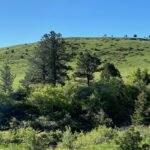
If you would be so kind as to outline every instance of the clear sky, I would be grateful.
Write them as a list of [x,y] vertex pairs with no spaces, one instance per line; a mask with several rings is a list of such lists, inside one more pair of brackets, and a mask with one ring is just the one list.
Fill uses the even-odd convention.
[[104,34],[118,36],[123,36],[127,34],[131,36],[135,33],[141,37],[148,36],[150,33],[150,0],[0,0],[0,47],[24,43],[35,42],[41,39],[42,35],[52,30],[59,32],[65,37],[77,37],[82,36],[86,37],[93,36],[103,36]]

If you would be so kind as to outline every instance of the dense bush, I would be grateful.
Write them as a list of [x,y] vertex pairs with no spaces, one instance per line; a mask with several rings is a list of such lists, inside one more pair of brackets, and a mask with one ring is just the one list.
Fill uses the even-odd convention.
[[[133,78],[134,80],[129,84],[125,83],[121,77],[112,76],[108,79],[102,79],[96,82],[91,83],[89,86],[75,82],[69,82],[64,86],[58,86],[54,87],[46,84],[40,84],[27,86],[28,90],[24,87],[17,90],[9,94],[5,93],[0,95],[0,148],[4,149],[12,146],[15,149],[35,149],[39,150],[46,149],[50,149],[53,147],[57,147],[57,149],[102,149],[102,150],[109,149],[122,150],[127,149],[146,150],[149,148],[150,138],[150,131],[148,127],[143,127],[124,129],[132,124],[131,119],[135,125],[149,125],[150,92],[148,80],[149,82],[149,73],[142,73],[137,71]],[[118,127],[125,130],[122,131],[113,128]]]
[[[119,145],[119,150],[128,150],[126,149],[131,150],[148,150],[150,148],[150,144],[148,142],[144,142],[145,140],[145,135],[143,134],[134,127],[132,127],[127,130],[122,133],[124,134],[120,134],[116,140],[117,145]],[[148,135],[147,133],[146,137]]]
[[11,130],[0,132],[0,149],[3,145],[3,147],[11,147],[15,149],[16,146],[18,149],[22,147],[22,149],[29,149],[33,150],[35,149],[40,150],[44,149],[49,148],[56,145],[56,143],[60,141],[61,140],[62,132],[60,131],[42,132],[38,132],[31,128],[21,128],[17,130]]
[[85,149],[89,147],[89,148],[95,145],[99,145],[105,143],[109,143],[116,135],[116,131],[110,128],[106,128],[105,126],[102,126],[98,127],[99,128],[93,130],[89,133],[86,134],[82,133],[78,135],[76,141],[74,143],[74,147],[78,149],[82,148],[86,148]]
[[[76,149],[81,149],[96,150],[94,149],[103,150],[149,150],[150,146],[150,136],[149,131],[150,129],[145,127],[132,127],[128,129],[122,130],[115,129],[104,127],[106,126],[99,126],[99,127],[91,131],[92,132],[84,133],[82,132],[78,134],[77,133],[73,134],[68,130],[65,132],[64,133],[65,140],[64,137],[62,141],[61,144],[60,142],[56,149],[64,149],[69,150],[69,148]],[[66,145],[65,143],[70,143]],[[71,147],[68,146],[70,145]]]
[[68,98],[64,95],[61,87],[54,88],[50,86],[42,86],[40,85],[36,87],[35,88],[32,92],[27,101],[30,105],[34,106],[38,110],[40,114],[38,118],[35,118],[34,122],[33,123],[33,127],[36,128],[43,130],[44,129],[55,129],[59,128],[60,129],[65,128],[65,125],[68,125],[70,120],[70,116],[69,114],[71,107],[70,103]]
[[73,143],[75,139],[75,135],[71,132],[71,128],[69,127],[65,129],[67,130],[63,133],[62,140],[61,144],[57,146],[61,149],[73,149]]
[[[83,87],[79,88],[79,89],[74,97],[75,100],[78,104],[79,107],[79,104],[86,115],[87,117],[88,113],[91,118],[93,116],[92,120],[93,118],[95,121],[94,116],[99,114],[99,112],[103,111],[106,117],[104,118],[111,118],[114,124],[114,125],[118,125],[129,124],[131,120],[130,119],[130,115],[132,115],[134,102],[134,98],[136,98],[138,93],[131,87],[125,85],[120,79],[112,78],[113,79],[101,81],[89,87]],[[94,124],[93,120],[92,121]]]

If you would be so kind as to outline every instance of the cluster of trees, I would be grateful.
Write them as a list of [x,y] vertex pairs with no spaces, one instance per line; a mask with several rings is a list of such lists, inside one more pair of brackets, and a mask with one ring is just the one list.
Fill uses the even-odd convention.
[[[7,63],[1,71],[1,85],[2,89],[5,94],[2,93],[0,97],[0,129],[5,130],[15,128],[31,127],[35,130],[42,131],[55,131],[59,130],[64,131],[66,126],[70,126],[69,130],[76,131],[88,131],[101,125],[104,125],[108,127],[113,127],[117,126],[119,127],[133,125],[150,125],[150,91],[149,87],[150,81],[150,75],[147,70],[143,71],[139,69],[135,72],[132,84],[125,84],[118,69],[111,63],[107,63],[102,65],[102,61],[94,54],[87,52],[78,54],[73,60],[77,60],[76,67],[72,77],[69,75],[68,71],[73,69],[69,66],[71,59],[66,50],[66,44],[61,35],[53,31],[48,34],[45,34],[35,50],[35,56],[29,60],[29,69],[25,77],[21,82],[21,88],[14,92],[12,86],[15,76],[11,72],[9,65]],[[100,77],[98,81],[93,82],[95,72],[100,72]],[[83,82],[74,82],[74,78],[84,79]],[[54,141],[55,146],[59,140],[58,137]]]
[[[137,39],[138,37],[138,35],[137,34],[133,34],[133,36],[128,36],[130,35],[125,34],[127,35],[124,35],[124,38],[132,38],[133,37],[133,39]],[[109,37],[114,38],[116,36],[113,35],[109,36],[106,34],[105,33],[103,37],[106,37],[104,38]],[[147,35],[149,36],[142,38],[138,38],[141,39],[150,39],[150,35]]]
[[[150,114],[149,90],[148,86],[150,83],[150,75],[147,70],[142,71],[139,69],[135,72],[134,78],[133,85],[126,85],[123,80],[119,71],[112,63],[106,63],[101,67],[102,62],[96,55],[88,52],[84,52],[86,53],[81,53],[76,57],[77,61],[76,66],[76,70],[74,71],[73,78],[77,77],[80,78],[86,79],[85,84],[78,84],[78,88],[74,89],[71,92],[73,96],[67,95],[66,99],[72,99],[72,106],[64,103],[64,108],[69,107],[73,107],[74,112],[68,112],[68,114],[74,113],[79,116],[82,115],[88,116],[86,120],[89,124],[89,129],[93,127],[94,121],[95,119],[97,125],[96,115],[98,119],[102,118],[107,120],[108,118],[112,120],[113,124],[118,126],[125,124],[129,125],[132,121],[133,124],[149,124]],[[42,84],[46,87],[47,85],[51,85],[54,89],[58,87],[59,83],[65,89],[68,85],[65,86],[66,81],[73,77],[68,76],[68,71],[73,69],[68,65],[71,58],[68,54],[66,50],[66,44],[61,35],[52,31],[48,34],[45,34],[42,38],[37,47],[35,51],[35,55],[29,61],[29,69],[25,77],[21,82],[22,87],[24,90],[19,90],[13,93],[12,85],[15,77],[16,76],[11,73],[10,66],[6,63],[1,71],[1,87],[5,94],[10,95],[15,98],[22,99],[31,97],[34,92],[35,88],[37,84]],[[49,101],[43,96],[42,101],[46,100],[42,102],[40,108],[38,103],[37,105],[38,109],[42,109],[42,104],[45,103],[42,111],[39,112],[47,111],[46,110],[49,106],[45,104]],[[92,82],[95,72],[101,72],[100,81]],[[54,106],[61,110],[59,104],[58,100],[58,106]],[[52,101],[56,101],[55,94]],[[45,91],[45,97],[48,92],[49,91]],[[35,104],[39,101],[35,100]],[[41,94],[44,91],[40,90]],[[79,114],[75,111],[78,110]],[[38,100],[38,97],[34,98]],[[84,110],[81,109],[84,107]],[[85,113],[84,115],[81,113]]]
[[[70,57],[68,53],[67,55],[66,48],[66,44],[61,35],[62,34],[58,34],[53,31],[52,30],[49,34],[45,34],[39,44],[36,50],[34,57],[29,61],[30,68],[27,74],[26,75],[24,82],[36,83],[51,84],[52,86],[56,86],[58,84],[64,85],[65,84],[65,80],[69,80],[69,75],[68,77],[67,71],[72,70],[71,66],[67,65],[70,60]],[[107,63],[103,68],[101,67],[100,69],[100,65],[102,64],[101,60],[97,57],[95,53],[92,54],[88,52],[84,52],[83,54],[82,52],[77,56],[76,70],[74,73],[73,77],[85,78],[86,80],[87,85],[89,86],[91,81],[93,80],[93,74],[96,72],[102,71],[102,78],[109,78],[110,76],[114,77],[116,76],[121,77],[119,72],[115,67],[113,64]]]
[[62,34],[58,34],[53,31],[49,33],[51,34],[46,34],[41,38],[43,39],[39,42],[39,46],[36,49],[36,51],[34,57],[29,61],[30,63],[30,69],[27,74],[27,77],[31,82],[36,83],[42,83],[44,84],[49,83],[54,86],[58,83],[63,85],[66,78],[68,78],[67,71],[68,69],[69,71],[70,67],[66,65],[66,60],[67,62],[69,58],[67,56],[65,50],[65,43],[61,35]]

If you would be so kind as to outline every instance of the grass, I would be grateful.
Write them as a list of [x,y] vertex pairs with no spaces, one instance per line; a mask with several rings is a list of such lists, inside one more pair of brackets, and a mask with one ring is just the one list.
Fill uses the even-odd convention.
[[[68,52],[78,54],[79,52],[88,51],[95,52],[100,59],[104,62],[112,62],[117,66],[121,73],[124,78],[125,78],[130,74],[134,72],[137,68],[146,69],[146,68],[150,70],[150,41],[148,40],[135,39],[107,38],[66,38],[68,39],[64,39],[68,42]],[[16,78],[14,84],[15,89],[19,86],[19,82],[24,76],[28,68],[28,60],[33,54],[34,50],[37,45],[37,43],[33,43],[31,44],[26,44],[9,47],[4,48],[0,48],[0,68],[1,68],[4,62],[8,61],[11,65],[13,73],[16,74]],[[76,60],[75,58],[70,64],[75,68]],[[96,79],[98,79],[100,74],[96,73]]]

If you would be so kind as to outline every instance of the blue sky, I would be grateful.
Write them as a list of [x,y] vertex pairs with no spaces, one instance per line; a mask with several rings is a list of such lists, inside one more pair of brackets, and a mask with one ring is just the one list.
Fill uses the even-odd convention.
[[93,36],[103,36],[104,34],[118,36],[123,36],[127,34],[131,36],[136,33],[141,37],[148,36],[150,33],[150,0],[0,0],[0,47],[19,44],[24,43],[35,42],[41,39],[42,35],[52,30],[59,32],[65,37],[77,37],[82,36],[86,37]]

